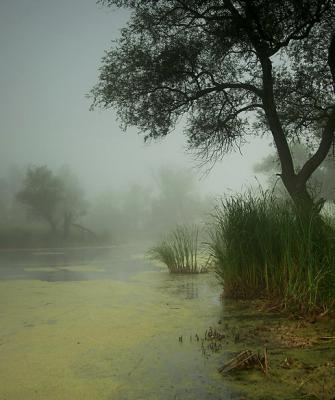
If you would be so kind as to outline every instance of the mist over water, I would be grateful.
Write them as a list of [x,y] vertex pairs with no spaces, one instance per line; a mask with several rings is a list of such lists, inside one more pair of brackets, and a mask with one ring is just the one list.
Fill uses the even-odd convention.
[[[198,170],[192,156],[184,153],[186,145],[180,125],[175,133],[160,142],[144,144],[142,135],[138,135],[136,128],[131,128],[125,133],[121,133],[114,110],[89,112],[91,100],[85,97],[96,82],[100,60],[111,40],[119,35],[119,30],[125,23],[128,17],[125,12],[113,11],[98,6],[91,0],[60,1],[56,3],[50,1],[32,0],[21,3],[4,0],[0,6],[0,26],[2,61],[0,68],[0,83],[2,90],[0,113],[1,121],[0,177],[6,175],[8,168],[16,165],[23,169],[28,165],[46,165],[55,171],[63,165],[69,165],[80,181],[89,197],[105,190],[123,190],[130,184],[146,185],[150,182],[152,173],[162,166],[185,168],[194,168],[196,179],[200,179],[206,169]],[[200,187],[203,193],[212,192],[220,194],[230,189],[237,190],[255,179],[251,167],[261,153],[267,154],[268,145],[259,139],[256,143],[251,137],[252,144],[242,149],[244,156],[237,154],[227,156],[226,160],[219,164],[206,176],[200,180]]]
[[[285,188],[278,182],[280,169],[269,136],[255,137],[252,131],[245,135],[245,143],[213,164],[204,163],[189,151],[182,118],[173,131],[163,139],[144,142],[144,134],[131,125],[123,132],[114,109],[89,111],[93,100],[89,94],[98,79],[101,60],[128,20],[129,12],[98,6],[94,0],[0,0],[0,7],[0,122],[0,400],[115,400],[239,400],[245,388],[265,399],[274,394],[279,399],[291,398],[301,377],[300,364],[290,379],[283,380],[291,371],[282,371],[282,341],[274,344],[278,375],[266,376],[258,370],[235,381],[219,374],[217,367],[247,345],[256,351],[255,345],[268,346],[268,338],[264,341],[249,335],[260,320],[266,327],[270,320],[259,311],[252,313],[221,301],[223,274],[220,281],[217,266],[227,264],[225,234],[234,233],[229,238],[238,252],[229,259],[239,263],[243,254],[245,276],[257,287],[257,275],[247,274],[252,252],[260,259],[263,251],[271,258],[278,247],[276,236],[268,248],[257,247],[253,235],[260,220],[257,206],[254,219],[249,207],[231,214],[231,226],[225,214],[213,224],[215,208],[221,201],[251,188],[265,199],[285,198]],[[311,181],[328,203],[326,208],[331,216],[335,195],[332,161],[323,164]],[[169,273],[169,253],[164,267],[159,251],[165,251],[169,244],[175,259],[188,268],[190,259],[196,267],[193,274]],[[308,157],[307,148],[298,146],[291,151],[298,171]],[[213,327],[221,331],[220,353],[206,335]],[[262,244],[276,231],[270,221],[269,230],[259,229]],[[328,371],[326,344],[315,352]],[[334,337],[335,328],[321,333],[325,338]],[[322,264],[314,282],[325,277]],[[231,205],[243,203],[243,196],[235,197]],[[266,279],[270,265],[278,265],[265,260]],[[237,273],[236,281],[241,287],[244,282]],[[263,269],[253,265],[262,279]],[[241,244],[241,231],[248,246]],[[304,262],[308,251],[300,251]],[[285,353],[286,360],[297,353]],[[246,215],[252,221],[246,228]],[[176,232],[183,233],[176,242]],[[284,287],[286,279],[278,279]],[[315,356],[307,352],[307,360]]]
[[[215,165],[199,167],[200,161],[186,151],[187,145],[181,122],[175,131],[163,140],[147,143],[133,126],[125,132],[121,131],[114,111],[89,111],[92,99],[86,97],[97,80],[100,60],[111,41],[119,36],[119,30],[127,22],[128,14],[123,11],[112,11],[98,6],[91,0],[60,1],[56,4],[52,1],[30,0],[21,4],[6,0],[0,3],[0,37],[5,38],[1,42],[2,58],[0,80],[3,95],[0,100],[0,144],[0,247],[47,246],[51,244],[48,235],[50,224],[17,199],[17,193],[21,190],[28,168],[44,167],[57,176],[65,165],[85,202],[81,215],[75,218],[76,223],[105,238],[105,243],[130,241],[137,237],[145,238],[153,235],[162,234],[176,222],[197,222],[210,210],[214,198],[258,184],[252,167],[262,153],[267,154],[269,145],[263,140],[253,138],[241,149],[242,153],[229,154]],[[185,185],[185,194],[179,182],[166,182],[163,192],[159,182],[162,171],[170,171],[171,176],[189,177],[190,183]],[[90,244],[94,236],[72,227],[78,237],[71,242]],[[58,210],[55,224],[61,225]],[[80,205],[73,202],[72,210]],[[257,179],[265,179],[260,173]]]
[[[126,13],[101,9],[91,0],[54,1],[30,0],[19,2],[5,0],[0,2],[0,42],[2,61],[0,67],[1,105],[0,152],[0,354],[0,396],[10,400],[21,398],[47,399],[157,399],[219,399],[224,391],[220,377],[215,374],[216,364],[206,364],[196,341],[180,346],[178,336],[188,337],[204,331],[219,316],[218,287],[211,277],[172,277],[160,266],[148,261],[145,254],[151,244],[179,223],[195,223],[203,225],[216,197],[254,181],[252,166],[259,152],[267,152],[267,144],[260,140],[243,149],[250,157],[233,154],[207,172],[210,166],[200,169],[192,154],[187,153],[182,124],[165,140],[144,144],[143,137],[131,126],[125,133],[121,131],[114,110],[89,112],[91,100],[86,97],[96,81],[101,57],[128,18]],[[54,193],[52,188],[57,188],[52,207],[42,215],[36,208],[29,189],[38,181],[45,193]],[[126,243],[145,242],[134,246]]]

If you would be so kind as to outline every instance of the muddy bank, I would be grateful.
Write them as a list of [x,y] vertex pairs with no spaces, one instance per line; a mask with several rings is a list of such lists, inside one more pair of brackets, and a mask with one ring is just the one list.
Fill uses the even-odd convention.
[[317,320],[306,320],[277,313],[264,313],[260,308],[260,303],[235,302],[226,300],[223,304],[223,309],[220,320],[214,326],[209,328],[200,339],[203,356],[209,359],[215,353],[216,361],[220,357],[221,366],[238,355],[242,351],[249,350],[262,358],[266,348],[269,364],[268,369],[264,372],[264,365],[258,362],[247,364],[227,373],[223,371],[221,375],[225,386],[233,392],[239,392],[241,399],[314,399],[333,400],[335,396],[335,320],[328,318]]

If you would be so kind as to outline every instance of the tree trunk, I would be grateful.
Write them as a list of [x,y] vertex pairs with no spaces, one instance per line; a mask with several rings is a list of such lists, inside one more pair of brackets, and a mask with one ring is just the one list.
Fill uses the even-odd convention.
[[65,240],[69,237],[70,227],[72,223],[72,214],[70,213],[66,213],[64,214],[63,225],[63,237]]
[[[295,173],[292,155],[280,120],[278,115],[273,88],[274,83],[272,72],[272,63],[268,55],[266,47],[258,46],[257,51],[261,63],[263,76],[263,92],[262,99],[264,108],[269,126],[272,133],[281,165],[282,172],[281,176],[284,184],[296,207],[298,214],[310,217],[315,213],[319,213],[323,204],[323,199],[315,204],[307,189],[307,182],[313,173],[320,165],[327,155],[334,139],[335,125],[335,106],[331,109],[325,122],[320,143],[318,148],[314,155],[306,162],[298,173]],[[328,50],[328,63],[333,79],[335,83],[335,35],[334,33]]]
[[295,206],[298,215],[305,218],[306,217],[311,218],[315,213],[319,213],[320,209],[319,204],[314,202],[312,197],[307,189],[307,182],[299,182],[298,176],[294,174],[294,177],[286,178],[283,173],[282,178],[284,185],[288,192]]

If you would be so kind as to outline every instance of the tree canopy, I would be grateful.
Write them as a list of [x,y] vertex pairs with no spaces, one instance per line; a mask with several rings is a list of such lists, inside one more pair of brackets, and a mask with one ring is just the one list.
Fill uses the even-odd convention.
[[27,169],[25,178],[23,182],[23,187],[17,194],[17,199],[22,203],[26,205],[32,215],[45,221],[49,224],[52,231],[55,232],[57,225],[57,212],[59,203],[62,199],[62,189],[63,189],[61,180],[57,177],[45,166],[40,166],[36,167],[30,167]]
[[[185,131],[190,147],[206,160],[215,160],[234,148],[239,147],[249,135],[271,133],[273,137],[281,164],[281,174],[284,185],[297,205],[311,208],[313,203],[305,184],[326,156],[332,143],[335,127],[334,83],[335,79],[335,32],[334,28],[335,8],[332,0],[209,0],[146,0],[142,1],[100,0],[101,4],[127,8],[131,13],[130,20],[103,59],[99,81],[93,90],[93,106],[115,107],[124,128],[130,125],[137,126],[145,135],[146,139],[163,137],[173,130],[181,117],[186,117]],[[290,141],[309,141],[316,143],[315,152],[299,170],[295,169],[289,146]]]
[[77,178],[68,167],[62,167],[56,175],[47,166],[33,166],[27,168],[26,175],[23,182],[21,190],[19,190],[16,196],[19,201],[27,206],[31,215],[48,223],[53,233],[55,234],[61,222],[63,229],[64,239],[68,236],[70,227],[81,216],[85,214],[86,204],[84,200],[84,193],[80,186]]

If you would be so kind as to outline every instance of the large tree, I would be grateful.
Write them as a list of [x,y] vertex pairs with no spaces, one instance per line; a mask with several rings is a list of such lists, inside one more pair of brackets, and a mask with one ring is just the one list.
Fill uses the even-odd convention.
[[[126,8],[130,13],[130,20],[118,39],[104,57],[99,81],[93,90],[93,106],[116,107],[123,126],[135,125],[149,138],[163,137],[173,130],[181,117],[186,117],[186,131],[190,148],[195,149],[205,160],[215,160],[242,143],[249,134],[271,133],[280,159],[282,181],[299,210],[312,210],[315,206],[306,186],[308,180],[326,156],[333,140],[335,127],[335,105],[334,101],[335,77],[335,6],[331,0],[125,0],[99,0],[102,4]],[[299,168],[295,168],[289,145],[294,140],[311,141],[315,146],[314,154]]]

